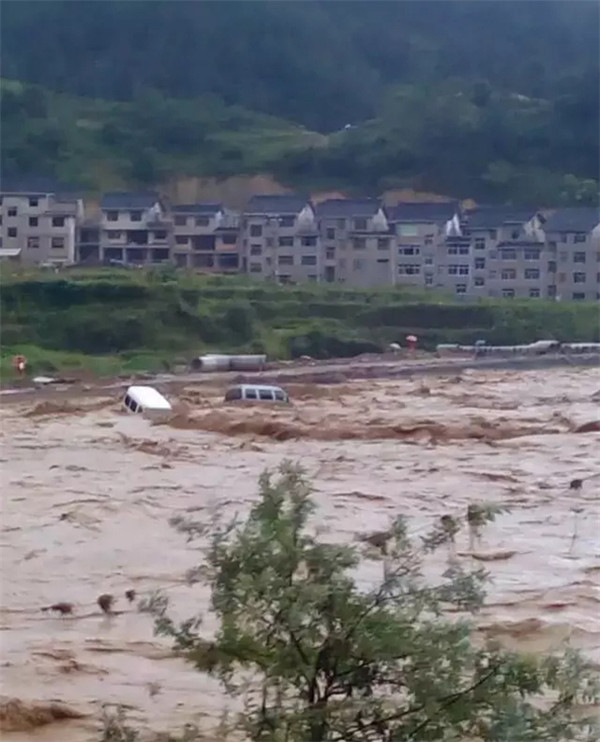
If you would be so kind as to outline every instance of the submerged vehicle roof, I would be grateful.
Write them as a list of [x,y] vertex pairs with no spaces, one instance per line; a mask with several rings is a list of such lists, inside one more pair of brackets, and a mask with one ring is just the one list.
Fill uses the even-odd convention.
[[130,386],[127,390],[127,395],[128,395],[144,408],[170,410],[172,409],[171,405],[165,397],[152,387],[146,386]]

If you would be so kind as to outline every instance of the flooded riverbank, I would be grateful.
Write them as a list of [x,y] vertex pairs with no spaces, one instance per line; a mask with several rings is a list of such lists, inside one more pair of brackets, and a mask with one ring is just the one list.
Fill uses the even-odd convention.
[[[288,408],[222,406],[222,382],[182,385],[177,392],[177,415],[170,425],[152,425],[144,419],[122,413],[115,391],[101,390],[78,399],[44,392],[43,401],[32,395],[3,407],[2,444],[3,517],[2,528],[2,604],[3,692],[24,701],[53,699],[86,715],[7,735],[8,740],[96,741],[101,703],[124,703],[135,722],[157,730],[175,730],[190,720],[210,733],[227,703],[218,684],[172,657],[169,645],[153,636],[151,621],[124,597],[131,588],[141,597],[161,588],[168,593],[174,614],[183,619],[206,608],[206,590],[185,585],[184,573],[197,563],[200,554],[167,524],[174,513],[209,519],[218,511],[223,518],[247,509],[256,495],[258,474],[288,458],[301,461],[313,479],[322,537],[355,543],[359,534],[384,528],[400,512],[409,517],[412,529],[424,533],[442,513],[462,515],[470,502],[486,500],[512,508],[486,530],[486,551],[512,553],[510,557],[485,563],[494,578],[479,625],[511,646],[538,651],[554,650],[567,638],[600,665],[600,545],[598,432],[574,432],[597,417],[600,376],[596,369],[555,369],[551,370],[469,372],[423,379],[351,381],[323,386],[295,381],[287,387],[295,404]],[[118,615],[105,616],[95,603],[101,592],[116,596]],[[61,600],[74,604],[73,614],[60,617],[40,609]],[[459,554],[469,551],[464,532],[458,541]],[[580,491],[568,489],[573,478],[585,479]]]

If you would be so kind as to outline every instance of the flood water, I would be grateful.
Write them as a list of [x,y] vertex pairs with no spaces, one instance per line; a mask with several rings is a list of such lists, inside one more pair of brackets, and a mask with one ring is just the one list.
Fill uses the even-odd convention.
[[[222,388],[197,385],[179,391],[178,414],[170,425],[153,425],[142,417],[124,414],[116,397],[74,399],[63,395],[37,402],[34,395],[2,405],[2,693],[24,701],[57,700],[86,714],[83,718],[5,734],[5,739],[74,742],[98,740],[98,719],[102,703],[122,703],[134,723],[150,729],[175,731],[191,721],[210,734],[228,702],[218,684],[173,658],[168,642],[154,637],[151,619],[124,598],[125,590],[134,589],[141,598],[160,588],[170,597],[172,615],[183,619],[207,609],[208,593],[202,586],[187,587],[184,574],[201,559],[201,552],[170,527],[167,520],[174,514],[187,514],[198,520],[244,512],[255,501],[259,472],[288,458],[301,462],[313,480],[321,538],[356,543],[359,535],[387,527],[399,512],[407,516],[415,533],[425,533],[444,512],[463,518],[469,502],[492,501],[512,509],[486,528],[481,553],[506,557],[484,562],[493,577],[485,609],[477,619],[481,629],[512,647],[536,651],[554,650],[567,640],[600,665],[600,541],[598,432],[575,432],[578,425],[598,419],[600,376],[595,368],[521,372],[467,372],[458,377],[353,382],[326,386],[291,384],[288,389],[295,404],[289,408],[222,406]],[[95,601],[102,592],[115,595],[117,615],[104,616]],[[41,609],[60,600],[74,604],[74,615],[61,617]],[[463,563],[483,564],[470,557],[467,534],[461,531],[456,548]],[[580,491],[568,489],[573,478],[584,478]]]

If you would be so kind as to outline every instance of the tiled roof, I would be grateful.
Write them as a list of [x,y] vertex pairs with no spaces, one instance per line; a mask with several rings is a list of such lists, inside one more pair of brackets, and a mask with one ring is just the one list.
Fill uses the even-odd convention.
[[458,202],[399,202],[396,206],[388,207],[386,212],[388,216],[388,221],[394,222],[441,223],[446,222],[458,213],[460,209]]
[[251,197],[246,206],[245,213],[250,214],[297,215],[309,202],[309,200],[299,195],[291,194],[284,194],[282,195],[256,195]]
[[544,226],[545,232],[581,232],[590,233],[600,222],[600,210],[594,207],[575,207],[569,208],[559,209],[549,216]]
[[197,203],[195,204],[183,204],[173,205],[171,210],[175,213],[184,214],[192,214],[213,215],[224,209],[221,203]]
[[376,199],[328,199],[316,205],[315,212],[318,218],[342,218],[365,217],[373,217],[381,207],[381,202]]
[[527,222],[535,216],[539,211],[535,208],[522,208],[506,206],[480,206],[467,212],[466,216],[468,226],[471,230],[476,229],[495,229],[504,225],[521,225]]
[[149,208],[160,201],[158,194],[154,192],[110,192],[104,194],[100,205],[102,209],[140,209]]
[[43,195],[61,193],[74,189],[67,187],[53,178],[34,174],[34,175],[2,176],[0,180],[0,191],[4,194]]

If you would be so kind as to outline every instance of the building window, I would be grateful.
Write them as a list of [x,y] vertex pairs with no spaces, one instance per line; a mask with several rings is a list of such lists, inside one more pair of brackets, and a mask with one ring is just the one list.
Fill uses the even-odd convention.
[[486,249],[485,248],[485,239],[483,238],[476,238],[474,244],[474,248],[478,250]]
[[502,297],[505,298],[513,298],[515,295],[515,290],[511,288],[504,288],[506,289],[502,289]]
[[185,235],[177,235],[176,234],[175,239],[176,244],[181,245],[187,245],[189,242],[189,236]]
[[524,252],[524,259],[526,260],[530,260],[535,261],[540,259],[540,250],[532,249],[526,249]]
[[335,238],[335,229],[333,228],[330,228],[326,229],[326,239],[329,240],[334,240]]
[[223,234],[221,238],[222,243],[226,245],[235,245],[237,242],[237,236],[234,232],[233,234]]
[[489,231],[489,233],[490,239],[495,240],[497,239],[497,230],[495,229],[493,229]]
[[573,273],[573,282],[576,283],[585,283],[586,281],[586,274],[582,272],[577,272]]
[[485,280],[483,277],[479,276],[474,278],[474,285],[477,287],[481,287],[485,285]]
[[293,245],[293,237],[280,237],[278,241],[279,247],[292,247]]
[[557,242],[555,241],[549,241],[547,244],[550,251],[554,253],[556,252],[557,246]]
[[424,264],[429,266],[433,265],[433,257],[429,256],[428,256],[424,258]]
[[117,230],[108,230],[107,232],[107,236],[109,240],[118,240],[122,237],[122,232]]
[[475,258],[474,265],[475,269],[480,270],[485,269],[485,259],[483,258]]
[[448,254],[449,255],[458,255],[458,248],[454,246],[450,247],[449,246],[447,252]]
[[254,224],[250,226],[250,236],[253,237],[261,237],[263,232],[263,230],[262,225],[258,225]]
[[503,270],[501,273],[501,279],[504,280],[512,280],[516,279],[516,270],[512,269],[507,269],[509,270]]
[[408,265],[398,265],[398,275],[419,275],[421,271],[421,266],[417,264],[412,264]]
[[581,243],[585,242],[586,238],[586,234],[584,233],[575,233],[574,236],[574,242],[577,243]]
[[301,263],[302,265],[311,266],[315,266],[317,263],[317,259],[316,255],[306,255],[301,257]]
[[448,275],[469,275],[469,265],[448,265]]
[[525,269],[524,274],[524,278],[528,280],[539,280],[540,276],[540,272],[539,269]]
[[7,216],[10,217],[16,217],[18,213],[18,211],[16,207],[9,207],[7,211]]
[[354,250],[366,249],[366,242],[365,238],[354,238],[352,242]]
[[378,249],[383,250],[387,250],[389,247],[389,239],[387,238],[378,238],[377,243],[377,245]]
[[552,273],[556,272],[556,261],[549,261],[548,264],[548,271]]
[[138,222],[142,221],[142,212],[140,211],[131,211],[130,213],[130,217],[131,221]]
[[576,263],[582,263],[582,264],[586,263],[586,253],[584,252],[574,252],[573,255],[573,262]]
[[326,251],[326,260],[334,260],[335,258],[335,248],[328,248]]
[[356,270],[360,270],[363,266],[364,261],[362,259],[358,258],[353,260],[353,269]]
[[317,242],[317,238],[313,236],[308,236],[306,237],[302,237],[301,241],[301,245],[304,246],[309,246],[313,247],[316,246]]
[[250,255],[253,256],[260,256],[262,253],[262,246],[259,244],[254,244],[250,245]]
[[361,219],[355,219],[354,222],[354,229],[360,231],[365,231],[367,228],[367,220],[363,218],[359,218]]
[[511,231],[511,238],[512,240],[516,240],[519,238],[520,232],[519,230],[515,229]]
[[27,242],[27,247],[30,249],[35,249],[39,248],[40,244],[40,240],[39,237],[28,237]]
[[37,227],[38,225],[38,217],[29,217],[28,222],[30,227]]
[[583,292],[573,292],[572,295],[572,299],[575,300],[585,300],[585,293]]
[[425,245],[432,245],[433,243],[433,236],[431,235],[426,235],[424,241]]
[[468,255],[469,253],[469,248],[467,247],[459,247],[458,252],[459,255]]
[[516,260],[517,257],[516,250],[512,249],[501,249],[500,251],[500,255],[502,260]]
[[29,200],[29,206],[33,208],[38,206],[39,204],[39,199],[36,197],[30,197]]
[[532,298],[539,298],[540,296],[540,290],[537,288],[530,288],[529,291],[529,297]]
[[57,216],[52,218],[52,227],[64,227],[65,223],[65,218],[62,216]]
[[257,262],[251,262],[249,266],[250,273],[261,273],[262,271],[262,267],[261,263]]
[[420,248],[415,246],[410,246],[412,247],[400,247],[399,250],[399,255],[415,256],[420,254]]
[[65,244],[65,241],[63,237],[52,237],[51,242],[51,247],[54,249],[60,249],[64,248]]
[[151,258],[152,262],[163,262],[168,261],[170,257],[168,248],[158,248],[151,251]]
[[178,215],[174,217],[174,222],[176,226],[186,226],[187,224],[187,217],[185,216]]
[[456,284],[455,289],[455,293],[459,295],[463,295],[466,294],[467,288],[466,284]]
[[279,226],[283,228],[289,228],[294,227],[295,223],[295,217],[293,216],[284,216],[286,217],[281,217],[279,220]]
[[413,237],[418,236],[418,226],[411,224],[399,224],[397,228],[397,235],[405,237]]
[[196,217],[195,222],[196,226],[201,227],[205,227],[209,226],[210,222],[210,221],[209,217]]
[[9,227],[7,231],[7,236],[10,238],[16,238],[17,236],[17,229],[13,227]]
[[292,255],[280,255],[278,258],[278,265],[283,266],[290,266],[294,265],[294,256]]
[[108,211],[106,215],[108,221],[118,221],[118,215],[119,217],[118,211]]
[[159,230],[161,231],[155,231],[153,234],[153,239],[158,240],[166,240],[167,236],[167,232],[163,230]]
[[433,285],[433,276],[429,275],[426,275],[425,277],[425,281],[424,281],[426,286],[430,286]]

